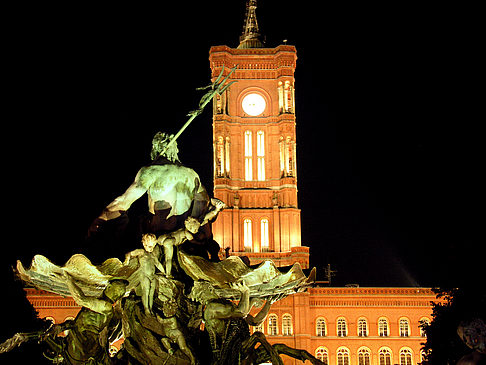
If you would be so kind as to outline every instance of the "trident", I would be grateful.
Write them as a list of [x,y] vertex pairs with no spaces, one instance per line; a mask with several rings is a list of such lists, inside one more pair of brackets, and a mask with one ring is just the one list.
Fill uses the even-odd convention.
[[204,108],[209,102],[216,94],[220,95],[232,84],[236,82],[236,80],[232,81],[225,85],[224,85],[230,76],[236,69],[237,65],[230,69],[230,71],[226,77],[220,82],[224,72],[224,64],[219,75],[215,81],[210,85],[198,88],[195,90],[205,90],[209,88],[212,89],[206,93],[200,100],[198,109],[194,110],[186,115],[190,117],[183,126],[165,147],[162,153],[166,152],[168,148],[172,145],[188,126],[197,116],[201,114]]

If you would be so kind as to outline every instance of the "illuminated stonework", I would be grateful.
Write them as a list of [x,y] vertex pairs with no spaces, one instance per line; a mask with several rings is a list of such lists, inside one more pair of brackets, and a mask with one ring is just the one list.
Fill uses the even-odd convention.
[[279,267],[298,262],[305,268],[309,268],[309,247],[302,246],[300,214],[297,198],[296,127],[294,92],[294,74],[297,56],[295,46],[281,45],[275,48],[254,48],[236,49],[225,46],[212,47],[210,51],[210,62],[213,78],[217,77],[224,64],[225,69],[238,65],[230,79],[238,81],[223,94],[214,99],[213,116],[214,169],[214,196],[228,205],[213,226],[215,240],[232,255],[247,255],[253,264],[271,257]]

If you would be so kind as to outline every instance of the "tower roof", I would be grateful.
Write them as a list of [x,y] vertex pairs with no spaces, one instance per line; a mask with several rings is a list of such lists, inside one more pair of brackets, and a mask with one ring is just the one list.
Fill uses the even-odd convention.
[[243,29],[243,31],[239,39],[240,43],[237,49],[260,48],[264,48],[264,44],[261,39],[261,34],[260,34],[257,20],[256,16],[257,0],[247,0],[246,7],[246,11]]

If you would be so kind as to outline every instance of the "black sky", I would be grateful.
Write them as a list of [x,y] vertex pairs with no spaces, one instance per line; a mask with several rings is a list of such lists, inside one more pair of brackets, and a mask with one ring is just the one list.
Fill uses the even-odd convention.
[[[483,144],[479,129],[485,113],[478,114],[479,95],[479,46],[475,41],[478,29],[473,10],[431,6],[349,4],[335,5],[307,2],[261,0],[257,12],[259,24],[270,48],[287,41],[297,47],[296,92],[299,205],[302,210],[302,242],[311,248],[311,264],[317,267],[322,279],[324,266],[329,263],[339,272],[333,284],[358,283],[363,286],[414,286],[459,285],[468,280],[477,280],[483,260],[478,254],[481,238]],[[60,264],[84,247],[84,236],[90,223],[109,202],[127,188],[139,167],[148,162],[151,138],[157,130],[175,132],[186,120],[185,114],[196,107],[201,94],[194,89],[210,82],[208,54],[211,45],[237,46],[243,22],[244,1],[171,2],[170,9],[115,4],[111,7],[26,8],[9,11],[3,56],[5,84],[2,155],[3,159],[3,244],[8,253],[2,259],[2,275],[9,286],[11,265],[19,258],[27,265],[37,252]],[[208,190],[212,191],[212,133],[210,107],[186,130],[179,142],[182,161],[199,173]]]

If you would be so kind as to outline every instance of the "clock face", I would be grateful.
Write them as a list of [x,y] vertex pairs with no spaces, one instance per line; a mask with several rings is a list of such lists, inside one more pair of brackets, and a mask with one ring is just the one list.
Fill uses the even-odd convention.
[[261,114],[265,110],[266,104],[265,100],[260,94],[252,93],[245,96],[242,101],[242,107],[245,113],[251,116],[257,116]]

